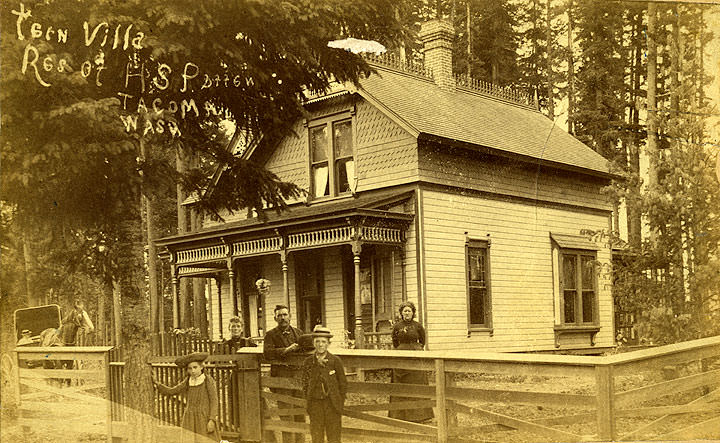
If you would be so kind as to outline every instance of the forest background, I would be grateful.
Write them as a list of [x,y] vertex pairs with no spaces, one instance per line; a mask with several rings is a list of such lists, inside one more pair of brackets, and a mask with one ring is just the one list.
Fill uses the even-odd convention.
[[[314,1],[163,2],[159,0],[111,3],[58,0],[47,2],[2,2],[0,103],[2,107],[0,209],[2,264],[0,283],[1,351],[13,349],[12,312],[17,308],[58,302],[66,312],[75,300],[82,300],[97,326],[94,343],[121,345],[129,351],[128,374],[147,375],[143,362],[149,352],[148,336],[172,328],[172,299],[168,264],[158,260],[152,239],[198,229],[201,218],[227,211],[283,209],[285,199],[299,196],[304,191],[228,151],[227,116],[247,143],[268,143],[288,133],[291,122],[302,115],[303,91],[322,91],[334,80],[353,82],[371,70],[361,57],[328,47],[326,42],[348,36],[379,41],[398,57],[420,59],[419,23],[440,16],[455,26],[454,65],[455,73],[513,88],[537,98],[542,112],[609,160],[618,179],[605,191],[616,207],[612,232],[590,232],[612,243],[617,250],[613,292],[618,310],[636,313],[641,338],[650,345],[720,334],[720,186],[715,170],[720,144],[717,127],[720,43],[711,31],[720,21],[720,6],[692,2],[658,3],[587,0],[492,0]],[[202,278],[180,285],[179,329],[202,335],[208,334]],[[155,97],[181,106],[190,92],[200,109],[181,118],[177,112],[151,113],[139,106],[138,97]],[[186,88],[188,62],[203,72],[228,74],[235,87],[200,88],[202,75]],[[192,211],[182,204],[189,196],[200,196],[219,167],[225,168],[223,189],[199,200]],[[131,109],[153,121],[152,130],[125,130],[129,99]],[[146,409],[150,399],[139,385],[136,409]],[[69,29],[64,42],[59,29]]]

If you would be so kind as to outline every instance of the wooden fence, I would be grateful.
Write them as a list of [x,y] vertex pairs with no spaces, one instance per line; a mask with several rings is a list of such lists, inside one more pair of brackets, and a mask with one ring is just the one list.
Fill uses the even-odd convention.
[[[720,336],[605,357],[532,354],[481,353],[470,351],[434,351],[334,350],[341,357],[349,375],[349,391],[343,421],[343,436],[346,441],[428,441],[492,440],[535,441],[541,439],[560,441],[720,438]],[[244,347],[234,355],[211,355],[207,370],[218,382],[220,404],[220,428],[225,438],[259,441],[267,432],[293,432],[309,434],[309,425],[288,420],[287,416],[304,414],[304,401],[299,394],[300,382],[296,379],[269,376],[261,349]],[[177,425],[184,406],[183,400],[157,397],[156,415],[168,425]],[[174,356],[161,356],[152,359],[153,372],[167,385],[179,381],[183,375],[172,363]],[[426,423],[412,423],[388,417],[388,410],[434,407],[435,419]],[[430,385],[389,384],[391,368],[427,371]],[[299,365],[304,356],[296,355],[289,362]],[[401,403],[390,401],[390,396],[406,397]],[[277,392],[277,388],[293,390],[295,395]]]
[[[207,352],[211,354],[222,354],[230,352],[230,348],[221,342],[216,341],[206,338],[202,338],[184,334],[177,334],[169,332],[153,336],[152,343],[153,354],[157,356],[172,356],[183,355],[192,352]],[[392,349],[391,332],[376,332],[374,333],[365,333],[365,347],[369,349]],[[254,343],[262,346],[262,338],[253,338]]]
[[[45,428],[48,410],[53,412],[50,416],[76,424],[78,430],[87,432],[96,431],[111,436],[111,403],[108,399],[107,388],[111,385],[109,365],[109,352],[112,347],[45,347],[25,346],[16,348],[17,388],[17,397],[20,401],[19,408],[21,425],[33,428]],[[101,422],[105,422],[104,429],[95,429]],[[58,418],[57,413],[67,414]],[[68,434],[61,438],[72,438]]]

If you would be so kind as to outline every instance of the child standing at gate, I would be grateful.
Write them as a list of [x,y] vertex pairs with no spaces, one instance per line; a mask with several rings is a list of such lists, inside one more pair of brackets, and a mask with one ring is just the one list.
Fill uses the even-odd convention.
[[302,369],[302,386],[307,401],[306,405],[310,421],[311,434],[313,443],[324,443],[326,435],[328,443],[341,443],[341,422],[344,402],[347,390],[347,383],[343,365],[340,358],[327,351],[332,336],[330,330],[318,324],[312,334],[315,353],[305,360]]
[[186,369],[187,375],[182,382],[173,387],[165,386],[152,377],[153,386],[163,395],[174,395],[185,393],[187,397],[186,407],[182,419],[182,425],[181,443],[205,443],[219,441],[218,422],[218,401],[216,385],[214,379],[203,372],[204,362],[208,357],[207,353],[196,352],[191,354],[179,357],[175,362],[178,367]]

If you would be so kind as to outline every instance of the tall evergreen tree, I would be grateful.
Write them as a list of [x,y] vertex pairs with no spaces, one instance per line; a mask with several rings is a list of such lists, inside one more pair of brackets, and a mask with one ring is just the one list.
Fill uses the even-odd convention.
[[576,135],[583,141],[606,158],[613,161],[618,157],[618,143],[621,136],[620,129],[624,120],[624,99],[618,92],[624,90],[623,82],[625,69],[622,44],[623,20],[622,5],[618,3],[601,3],[591,0],[579,0],[577,11],[577,40],[582,62],[578,69],[576,80],[577,111],[573,117]]
[[483,0],[467,0],[470,5],[470,12],[471,32],[469,36],[471,44],[471,60],[468,60],[467,40],[467,8],[457,8],[454,16],[455,20],[453,24],[456,32],[456,40],[454,48],[454,70],[456,74],[467,75],[469,69],[472,78],[491,82],[502,86],[515,85],[519,84],[521,76],[517,54],[520,42],[516,29],[518,22],[518,6],[508,0],[497,1]]
[[[1,179],[2,200],[17,212],[18,227],[33,223],[104,237],[109,264],[105,274],[122,293],[122,333],[127,352],[126,377],[138,381],[127,386],[128,405],[138,412],[131,440],[144,442],[151,405],[147,360],[149,353],[148,303],[145,288],[140,196],[162,179],[183,183],[188,193],[202,188],[209,180],[202,170],[191,170],[182,178],[164,161],[141,161],[139,140],[144,137],[156,151],[172,149],[177,141],[168,135],[170,124],[183,135],[178,139],[217,165],[227,165],[236,186],[199,203],[200,209],[217,214],[222,209],[284,207],[284,199],[298,194],[298,188],[251,163],[234,157],[214,134],[217,121],[227,112],[238,124],[255,134],[260,143],[271,143],[289,132],[291,123],[302,115],[302,91],[323,91],[332,80],[353,81],[370,72],[367,64],[355,54],[326,47],[328,41],[348,36],[377,39],[388,44],[396,42],[399,31],[391,1],[373,0],[351,5],[330,1],[243,2],[133,1],[115,3],[60,0],[50,2],[32,1],[2,5],[0,46],[3,58],[0,94],[3,105],[1,147],[5,170]],[[33,21],[57,31],[37,37],[31,27]],[[137,132],[126,118],[137,117],[141,123]],[[57,28],[68,29],[67,39],[61,38]],[[283,29],[284,33],[268,33],[267,29]]]
[[[708,138],[705,117],[711,112],[702,92],[709,80],[703,70],[704,44],[710,36],[703,18],[703,6],[682,6],[674,13],[671,8],[660,8],[656,31],[648,42],[650,52],[657,42],[662,60],[657,66],[661,95],[653,108],[649,92],[648,109],[648,148],[646,152],[652,166],[646,190],[638,199],[631,187],[625,189],[626,197],[636,199],[650,233],[638,247],[629,249],[632,258],[617,268],[616,297],[623,306],[640,314],[641,336],[656,343],[680,341],[720,333],[717,320],[720,315],[718,308],[720,277],[718,273],[720,236],[720,189],[714,176],[714,153]],[[655,29],[654,6],[649,9],[650,30]],[[656,138],[658,149],[652,149],[651,140]]]
[[519,29],[526,29],[521,33],[522,43],[520,50],[520,66],[522,74],[521,84],[530,94],[538,97],[540,108],[546,111],[551,118],[555,117],[556,88],[560,93],[559,85],[565,81],[559,73],[566,49],[561,46],[557,38],[563,27],[560,15],[562,11],[557,3],[550,0],[534,0],[524,3],[518,26]]

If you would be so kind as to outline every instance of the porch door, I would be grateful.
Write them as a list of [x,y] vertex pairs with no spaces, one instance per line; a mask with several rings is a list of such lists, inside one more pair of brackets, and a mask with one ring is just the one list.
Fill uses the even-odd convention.
[[249,259],[239,261],[238,271],[241,281],[239,286],[240,298],[240,315],[243,320],[244,328],[244,333],[246,337],[262,336],[260,329],[264,329],[262,307],[262,305],[258,306],[258,292],[255,285],[255,281],[260,277],[260,269],[257,261]]
[[324,311],[324,287],[323,256],[321,252],[313,251],[298,253],[295,262],[295,268],[297,299],[297,304],[298,308],[297,319],[298,327],[307,333],[311,332],[316,325],[321,324],[325,324]]
[[366,333],[385,332],[391,329],[391,325],[394,315],[393,290],[394,262],[394,254],[391,250],[382,246],[372,245],[365,245],[361,254],[360,273],[360,284],[363,328]]

